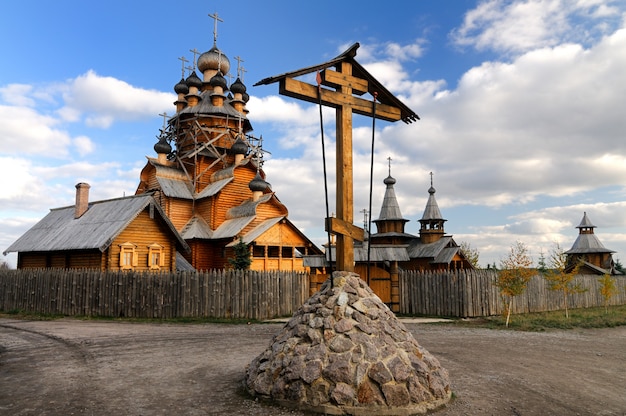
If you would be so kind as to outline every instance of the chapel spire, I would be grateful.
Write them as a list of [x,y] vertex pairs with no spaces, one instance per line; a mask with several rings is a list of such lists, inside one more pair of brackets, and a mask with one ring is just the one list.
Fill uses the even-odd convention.
[[439,240],[444,234],[444,222],[448,220],[443,219],[443,218],[435,198],[435,193],[436,191],[433,185],[433,173],[430,171],[430,188],[428,189],[429,197],[422,217],[419,221],[421,225],[420,228],[420,236],[423,243],[430,243]]
[[386,188],[380,213],[378,219],[374,220],[379,234],[393,232],[400,233],[404,233],[404,224],[410,220],[403,219],[396,196],[394,186],[396,179],[391,176],[391,157],[387,157],[389,173],[387,177],[382,181],[386,186]]

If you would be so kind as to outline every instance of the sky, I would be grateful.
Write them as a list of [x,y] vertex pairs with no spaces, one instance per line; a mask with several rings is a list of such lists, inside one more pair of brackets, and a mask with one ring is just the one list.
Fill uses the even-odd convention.
[[[134,194],[147,156],[155,157],[153,147],[163,123],[162,113],[175,114],[173,88],[184,73],[179,56],[192,61],[192,50],[207,51],[214,45],[215,21],[208,15],[218,13],[217,45],[231,61],[232,82],[236,77],[237,57],[241,58],[242,78],[250,98],[247,106],[254,136],[263,138],[266,178],[279,199],[288,207],[290,219],[312,240],[321,246],[327,238],[324,232],[325,203],[319,107],[278,94],[278,84],[253,86],[264,78],[326,62],[359,42],[356,60],[421,119],[413,123],[389,122],[353,115],[355,225],[363,226],[369,203],[371,148],[374,137],[372,219],[378,218],[389,171],[396,180],[395,191],[408,233],[417,235],[432,179],[447,234],[479,251],[479,265],[500,264],[516,241],[524,242],[535,262],[558,247],[570,249],[578,234],[576,227],[586,212],[600,241],[624,264],[626,252],[626,2],[606,0],[445,1],[386,1],[383,7],[366,7],[358,1],[195,1],[152,0],[95,2],[35,0],[4,3],[0,17],[0,170],[0,253],[54,208],[74,205],[76,183],[89,182],[92,201]],[[323,115],[331,212],[335,204],[335,112],[325,107]],[[0,258],[15,267],[15,253]]]

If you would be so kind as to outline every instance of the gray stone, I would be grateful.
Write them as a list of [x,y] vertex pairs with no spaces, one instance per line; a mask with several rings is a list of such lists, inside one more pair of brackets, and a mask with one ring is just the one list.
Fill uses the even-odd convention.
[[346,405],[350,406],[355,404],[356,398],[356,393],[354,388],[348,384],[340,382],[336,384],[334,389],[332,390],[331,397],[332,400],[339,405]]
[[445,404],[451,396],[447,371],[441,367],[439,361],[421,346],[359,276],[348,272],[335,272],[332,277],[334,288],[327,279],[319,291],[308,300],[273,339],[271,345],[247,365],[244,386],[251,395],[281,402],[292,402],[297,408],[332,414],[387,415],[396,413],[406,415]]

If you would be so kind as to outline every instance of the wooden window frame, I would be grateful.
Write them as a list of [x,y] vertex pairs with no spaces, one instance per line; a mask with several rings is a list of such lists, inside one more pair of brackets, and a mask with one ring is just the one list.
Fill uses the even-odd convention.
[[[165,266],[164,257],[164,246],[154,243],[148,246],[148,259],[147,257],[148,265],[149,270],[158,270]],[[157,261],[155,263],[154,259],[155,255],[157,257]]]
[[[126,242],[120,245],[119,266],[121,270],[133,270],[138,264],[138,257],[137,246],[130,242]],[[130,260],[130,263],[127,261]]]

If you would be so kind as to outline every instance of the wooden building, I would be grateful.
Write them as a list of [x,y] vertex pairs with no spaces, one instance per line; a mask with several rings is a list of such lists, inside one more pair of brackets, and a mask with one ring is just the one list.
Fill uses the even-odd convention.
[[178,96],[175,115],[165,125],[154,148],[158,157],[150,157],[142,171],[136,194],[151,193],[189,246],[191,251],[184,256],[195,269],[216,269],[229,267],[228,259],[234,257],[233,246],[241,240],[250,246],[253,270],[305,270],[302,256],[323,252],[288,219],[288,210],[272,190],[262,169],[264,152],[261,139],[253,136],[246,106],[249,97],[240,76],[241,68],[237,68],[237,79],[229,86],[224,76],[231,71],[229,58],[214,44],[210,50],[199,55],[189,76],[184,77],[185,72],[183,60],[183,78],[173,87]]
[[185,259],[178,255],[189,251],[189,247],[179,234],[151,194],[92,202],[88,200],[89,184],[79,183],[76,187],[76,205],[54,209],[10,246],[4,253],[18,252],[17,268],[85,268],[109,270],[172,271],[177,269],[177,257],[180,262],[185,263]]
[[595,225],[592,224],[585,211],[583,217],[577,228],[579,229],[579,234],[571,249],[565,252],[566,256],[566,272],[572,271],[579,264],[579,274],[594,274],[603,275],[607,273],[613,275],[622,273],[615,269],[615,265],[612,256],[615,252],[604,247],[594,232]]
[[[321,250],[289,220],[287,207],[279,200],[266,179],[263,169],[263,154],[262,139],[253,136],[246,106],[249,96],[240,76],[242,68],[237,67],[237,80],[228,86],[225,76],[230,74],[230,61],[214,42],[213,47],[199,56],[194,48],[193,68],[185,67],[186,59],[182,58],[182,79],[173,87],[178,97],[174,104],[175,114],[165,122],[154,148],[157,157],[147,157],[147,163],[141,172],[135,197],[92,203],[84,215],[74,218],[72,207],[55,209],[6,251],[19,253],[18,267],[94,267],[108,270],[129,267],[137,269],[155,268],[149,259],[161,253],[158,262],[160,268],[209,270],[230,267],[229,258],[235,257],[233,248],[240,240],[249,245],[253,270],[307,270],[303,263],[303,256],[321,254]],[[104,216],[111,228],[99,229],[100,216]],[[50,227],[54,228],[54,234],[45,234]]]
[[[404,270],[446,270],[473,269],[473,267],[451,235],[446,235],[444,225],[446,221],[443,217],[437,203],[431,175],[431,185],[428,191],[429,195],[420,223],[419,236],[407,233],[405,227],[409,220],[402,217],[401,211],[396,196],[394,186],[397,180],[391,176],[391,168],[389,168],[389,176],[383,180],[386,188],[379,216],[374,222],[376,226],[376,232],[368,235],[365,242],[354,244],[355,270],[370,286],[383,302],[389,304],[392,310],[397,311],[399,304],[399,271]],[[306,259],[306,264],[312,266],[311,283],[311,291],[315,291],[324,279],[323,271],[328,267],[328,258],[323,256],[313,256]],[[330,252],[334,255],[334,246]]]

